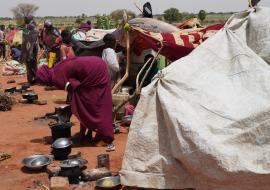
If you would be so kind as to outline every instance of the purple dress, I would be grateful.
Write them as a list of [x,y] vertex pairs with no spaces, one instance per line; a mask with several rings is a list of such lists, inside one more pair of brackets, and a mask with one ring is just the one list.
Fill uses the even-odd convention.
[[54,68],[50,69],[46,66],[42,66],[37,72],[37,81],[43,84],[50,84],[55,85],[59,90],[64,90],[67,82],[70,82],[73,91],[71,105],[72,112],[79,120],[82,126],[86,127],[88,129],[96,132],[100,140],[110,143],[114,140],[113,122],[112,115],[112,100],[110,78],[106,63],[101,58],[92,56],[90,57],[75,57],[64,60],[58,63]]

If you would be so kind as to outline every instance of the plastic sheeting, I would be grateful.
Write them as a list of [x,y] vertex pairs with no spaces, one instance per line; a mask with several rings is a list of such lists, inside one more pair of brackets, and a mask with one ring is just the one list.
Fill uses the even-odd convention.
[[270,8],[262,7],[258,7],[255,9],[251,9],[234,15],[227,23],[230,29],[234,31],[238,37],[245,41],[250,48],[267,62],[270,64]]
[[[123,185],[147,188],[166,189],[174,189],[195,188],[201,190],[270,190],[270,184],[270,66],[248,46],[244,39],[239,36],[243,30],[234,33],[230,29],[224,28],[193,51],[190,55],[175,62],[161,72],[150,85],[143,89],[139,103],[135,111],[129,134],[121,172],[121,181]],[[242,24],[232,21],[239,26],[246,23],[239,19]]]

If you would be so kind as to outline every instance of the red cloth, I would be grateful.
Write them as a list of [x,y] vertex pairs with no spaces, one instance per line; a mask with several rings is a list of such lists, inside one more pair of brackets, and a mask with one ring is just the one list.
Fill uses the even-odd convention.
[[[58,63],[54,68],[50,69],[46,65],[40,68],[37,73],[37,80],[42,83],[50,81],[51,84],[62,90],[64,89],[67,82],[70,82],[73,92],[71,104],[72,113],[76,116],[84,127],[96,132],[98,136],[103,138],[102,140],[108,143],[112,142],[114,138],[112,111],[112,100],[110,79],[106,63],[101,58],[92,56],[93,57],[75,57],[64,60]],[[45,75],[51,75],[46,78]],[[49,69],[53,72],[48,72]]]
[[9,44],[11,44],[13,40],[15,35],[19,30],[17,29],[16,29],[9,31],[6,35],[6,39]]
[[161,46],[161,41],[163,44],[163,48],[161,54],[168,58],[169,60],[174,61],[179,59],[187,55],[194,49],[210,36],[212,35],[222,28],[223,28],[224,24],[215,24],[199,31],[184,33],[180,30],[174,33],[151,33],[138,28],[133,28],[137,35],[134,41],[133,46],[133,51],[139,56],[143,50],[148,49],[152,49],[158,51]]

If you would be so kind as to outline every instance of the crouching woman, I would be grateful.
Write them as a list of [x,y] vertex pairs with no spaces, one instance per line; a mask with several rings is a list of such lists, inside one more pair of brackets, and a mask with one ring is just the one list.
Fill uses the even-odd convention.
[[114,137],[112,113],[112,102],[110,78],[106,63],[101,58],[92,56],[90,57],[75,57],[66,59],[60,62],[53,68],[49,69],[46,65],[41,67],[37,72],[37,82],[46,85],[53,85],[62,90],[67,90],[71,96],[70,102],[72,113],[77,117],[81,124],[80,137],[83,138],[87,128],[91,139],[92,130],[97,134],[93,140],[98,144],[109,145],[110,148],[114,148],[112,144]]

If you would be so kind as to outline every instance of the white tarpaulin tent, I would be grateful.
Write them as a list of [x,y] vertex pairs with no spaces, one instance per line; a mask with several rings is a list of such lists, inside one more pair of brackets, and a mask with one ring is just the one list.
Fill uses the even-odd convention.
[[[260,17],[260,13],[264,13],[266,17],[270,17],[270,9],[260,8],[257,12],[249,11],[244,17],[231,20],[228,27],[222,30],[197,48],[190,55],[175,62],[162,71],[162,75],[157,78],[148,86],[144,88],[132,122],[122,166],[121,175],[122,185],[148,188],[167,189],[173,189],[196,188],[196,190],[270,190],[270,67],[257,53],[263,52],[263,58],[267,60],[267,52],[256,49],[259,45],[262,49],[270,46],[258,42],[263,42],[263,38],[253,43],[254,35],[248,32],[255,31],[250,20]],[[267,32],[270,27],[270,22],[264,23],[268,18],[264,18],[260,24]],[[269,43],[270,33],[265,34],[258,30],[261,36],[265,36]],[[255,45],[255,50],[248,48],[247,41],[251,48]],[[244,34],[250,34],[253,38],[249,36],[243,37]],[[254,22],[254,26],[259,24]],[[234,28],[234,32],[229,29]]]

